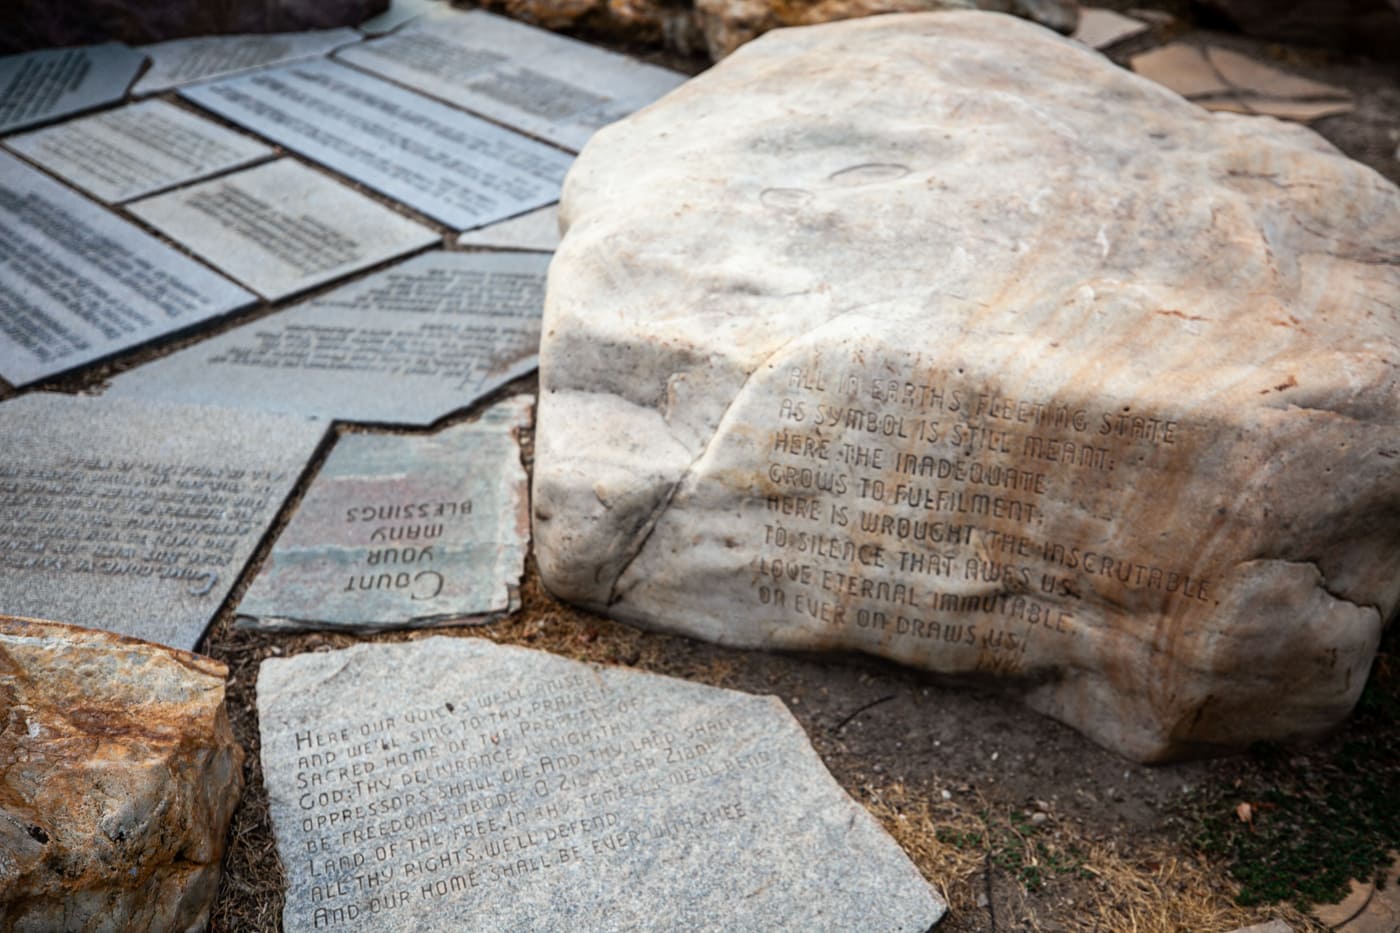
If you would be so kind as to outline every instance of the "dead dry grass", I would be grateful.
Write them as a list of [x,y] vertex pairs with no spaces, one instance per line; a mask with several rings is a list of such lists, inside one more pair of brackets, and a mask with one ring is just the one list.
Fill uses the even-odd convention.
[[[1216,868],[1160,843],[1143,848],[1095,838],[1073,822],[1049,819],[1044,828],[1027,832],[1009,809],[977,795],[968,801],[933,799],[898,783],[863,792],[861,799],[949,903],[948,931],[1012,929],[1052,933],[1222,933],[1280,918],[1299,933],[1327,928],[1289,907],[1243,908],[1233,902],[1238,889]],[[1016,873],[999,864],[1007,861],[1037,869],[1045,878],[1034,897]],[[988,922],[988,904],[1003,911],[1000,926]],[[988,895],[992,887],[1000,889],[1000,897]]]

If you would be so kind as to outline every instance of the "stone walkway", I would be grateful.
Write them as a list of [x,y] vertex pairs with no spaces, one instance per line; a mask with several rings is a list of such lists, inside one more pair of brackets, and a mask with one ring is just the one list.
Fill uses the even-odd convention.
[[[546,270],[558,238],[556,206],[566,172],[593,132],[679,87],[693,64],[665,55],[671,69],[475,10],[417,0],[361,27],[287,36],[179,40],[135,50],[116,45],[0,58],[0,395],[0,614],[48,618],[211,653],[231,663],[234,729],[245,748],[258,749],[252,685],[260,659],[359,643],[344,632],[510,620],[487,635],[588,660],[632,665],[786,698],[837,779],[914,853],[896,823],[946,804],[963,818],[986,793],[1001,807],[1027,805],[1050,821],[1105,827],[1155,828],[1180,786],[1209,778],[1206,765],[1154,772],[1116,759],[1002,701],[931,688],[904,672],[751,656],[633,632],[551,601],[527,558],[530,415]],[[1400,87],[1377,67],[1186,30],[1179,21],[1092,16],[1082,37],[1119,62],[1179,87],[1206,106],[1309,118],[1334,143],[1394,181],[1400,178]],[[273,929],[287,879],[273,854],[267,792],[254,754],[214,928]],[[1039,930],[1084,912],[1087,885],[1042,896],[988,867],[980,909],[951,881],[935,879],[954,907],[946,929],[1003,929],[1010,910]],[[938,735],[907,733],[900,717],[930,701],[966,713],[976,728],[949,722]],[[934,778],[919,764],[941,757],[943,740],[971,761]],[[1047,769],[1043,780],[1005,772],[1008,761]],[[465,463],[485,471],[455,485],[450,466]],[[296,747],[270,787],[298,774]],[[1229,73],[1221,84],[1199,84],[1200,69]],[[286,636],[323,622],[333,633]],[[934,902],[910,895],[915,914]],[[1221,906],[1230,923],[1247,915]]]

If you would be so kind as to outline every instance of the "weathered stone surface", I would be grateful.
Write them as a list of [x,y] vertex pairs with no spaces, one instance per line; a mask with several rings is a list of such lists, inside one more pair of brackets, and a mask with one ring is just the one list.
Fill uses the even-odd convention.
[[119,375],[108,394],[173,402],[304,414],[363,422],[427,426],[536,368],[548,256],[521,252],[475,253],[433,251],[411,259]]
[[776,28],[807,25],[881,14],[978,9],[1010,13],[1028,18],[1068,35],[1077,27],[1078,7],[1075,0],[798,0],[693,0],[677,3],[666,0],[629,0],[623,3],[606,0],[488,0],[484,5],[551,29],[570,29],[586,23],[590,29],[616,32],[630,40],[664,44],[685,53],[703,51],[718,60],[762,33]]
[[127,209],[269,300],[281,299],[393,258],[417,251],[439,240],[436,232],[292,159],[284,159],[131,203]]
[[530,424],[533,396],[515,396],[488,409],[478,420],[425,435],[352,434],[340,437],[239,605],[240,626],[281,630],[341,628],[368,633],[383,629],[484,623],[519,608],[519,586],[528,540],[527,480],[520,457],[519,432]]
[[408,643],[372,644],[263,662],[257,683],[262,762],[278,849],[288,878],[285,929],[422,930],[513,929],[560,933],[584,930],[726,931],[823,930],[924,933],[942,916],[945,906],[891,838],[836,784],[781,701],[623,669],[592,665],[475,638],[437,638]]
[[163,101],[150,100],[7,139],[5,145],[109,204],[126,201],[271,157],[274,150],[252,139]]
[[1067,40],[1003,16],[954,13],[872,19],[774,34],[594,139],[568,177],[546,300],[534,496],[535,537],[542,579],[556,594],[633,622],[750,647],[858,649],[937,671],[1000,678],[1038,709],[1137,759],[1161,759],[1316,733],[1343,718],[1358,697],[1382,628],[1400,597],[1400,325],[1400,190],[1299,126],[1204,111]]
[[132,94],[139,96],[159,93],[196,82],[210,80],[282,63],[321,56],[339,47],[359,41],[360,36],[355,30],[341,28],[317,31],[264,35],[218,35],[176,40],[145,46],[141,49],[152,58],[152,66],[136,84]]
[[32,393],[0,403],[0,432],[5,452],[0,468],[0,613],[31,616],[45,614],[183,649],[192,649],[232,587],[325,434],[327,423],[303,418],[197,407],[148,404],[127,400]]
[[144,54],[117,43],[78,48],[48,49],[0,58],[0,132],[7,132],[120,101],[145,60]]
[[0,152],[0,297],[0,376],[18,386],[31,383],[252,304],[256,297],[98,205],[10,155]]
[[423,19],[390,36],[342,50],[337,58],[576,152],[597,129],[647,105],[684,82],[687,76],[479,10]]
[[54,623],[0,616],[0,925],[11,931],[96,930],[129,933],[203,930],[217,890],[229,822],[242,790],[242,751],[233,738],[225,706],[225,666],[214,660],[110,634]]

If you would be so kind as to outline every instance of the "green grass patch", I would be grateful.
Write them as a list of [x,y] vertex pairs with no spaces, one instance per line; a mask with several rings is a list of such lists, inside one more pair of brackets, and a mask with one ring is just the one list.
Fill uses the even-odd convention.
[[[1351,880],[1374,880],[1400,850],[1400,626],[1391,626],[1355,713],[1330,741],[1307,751],[1266,746],[1253,749],[1247,757],[1222,767],[1223,775],[1195,793],[1187,802],[1185,818],[1195,824],[1194,841],[1204,853],[1224,863],[1241,888],[1237,901],[1244,906],[1291,901],[1302,911],[1317,903],[1336,903],[1348,894]],[[1239,805],[1249,804],[1248,820],[1240,818]]]
[[984,809],[978,814],[983,824],[983,832],[940,830],[935,834],[939,841],[964,851],[977,851],[982,853],[990,863],[1006,871],[1030,892],[1038,892],[1057,876],[1073,873],[1086,878],[1083,855],[1075,846],[1062,844],[1038,826],[1023,812],[1015,811],[1003,816]]

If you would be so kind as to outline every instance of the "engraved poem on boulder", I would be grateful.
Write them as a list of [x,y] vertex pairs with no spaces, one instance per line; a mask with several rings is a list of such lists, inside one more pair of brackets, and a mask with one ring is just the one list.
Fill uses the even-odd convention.
[[117,43],[62,49],[51,49],[0,57],[0,133],[22,128],[120,101],[146,58],[142,53]]
[[389,36],[339,51],[336,57],[577,152],[597,129],[654,101],[686,80],[683,74],[642,63],[578,41],[477,9],[458,15],[420,20]]
[[526,479],[520,456],[519,431],[529,423],[534,398],[520,395],[488,409],[478,421],[458,425],[428,436],[351,434],[340,438],[240,604],[240,625],[273,629],[349,628],[358,631],[482,622],[520,607],[518,590],[528,538]]
[[13,157],[0,152],[0,375],[17,386],[33,382],[250,304],[254,296]]
[[[1383,625],[1400,599],[1400,339],[1393,308],[1400,286],[1400,190],[1297,126],[1210,114],[1033,25],[986,13],[880,17],[769,35],[592,142],[571,173],[546,303],[533,503],[541,578],[554,593],[642,624],[746,646],[861,650],[936,671],[1000,677],[1037,708],[1138,759],[1163,759],[1315,734],[1339,722],[1358,698]],[[783,89],[758,97],[746,91],[781,68]]]
[[438,241],[437,233],[293,160],[285,159],[131,204],[130,211],[270,300],[277,300]]
[[6,145],[105,202],[118,203],[212,175],[272,156],[273,149],[163,101],[147,101],[7,139]]
[[570,155],[347,66],[323,60],[264,71],[184,90],[185,98],[459,230],[502,219],[556,201]]
[[473,403],[476,399],[535,367],[548,254],[429,252],[298,305],[119,375],[109,394],[191,403],[300,413],[362,422],[425,425]]
[[479,926],[547,931],[619,929],[745,931],[820,929],[925,933],[945,907],[890,836],[836,784],[780,701],[617,668],[595,666],[478,639],[437,637],[405,644],[375,644],[263,661],[257,687],[263,766],[278,849],[289,880],[283,922],[287,929],[447,931]]
[[191,650],[224,599],[324,435],[326,423],[288,416],[33,393],[0,404],[0,434],[7,450],[0,466],[0,613],[51,618]]

